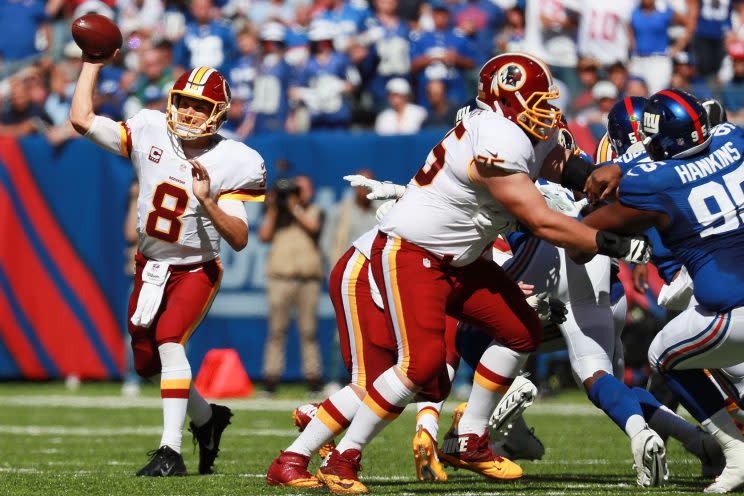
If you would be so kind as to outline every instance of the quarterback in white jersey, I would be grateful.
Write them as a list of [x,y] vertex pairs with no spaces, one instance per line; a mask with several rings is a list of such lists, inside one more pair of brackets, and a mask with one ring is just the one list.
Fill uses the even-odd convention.
[[218,256],[222,237],[237,251],[247,245],[248,228],[243,201],[262,201],[264,197],[265,169],[263,160],[258,153],[241,143],[226,139],[217,134],[230,107],[230,89],[224,77],[213,68],[201,67],[188,71],[178,78],[169,94],[167,113],[144,109],[125,122],[116,122],[93,113],[93,95],[100,68],[117,56],[118,52],[105,62],[83,56],[83,66],[71,104],[70,121],[78,132],[105,149],[131,159],[140,185],[137,202],[139,238],[134,287],[129,302],[129,326],[136,370],[141,376],[159,380],[163,402],[164,427],[159,447],[137,476],[186,475],[186,468],[181,455],[182,429],[187,413],[191,419],[191,430],[200,447],[199,473],[211,473],[222,433],[230,422],[231,412],[226,406],[208,404],[191,384],[191,369],[183,346],[204,317],[219,288],[222,272]]

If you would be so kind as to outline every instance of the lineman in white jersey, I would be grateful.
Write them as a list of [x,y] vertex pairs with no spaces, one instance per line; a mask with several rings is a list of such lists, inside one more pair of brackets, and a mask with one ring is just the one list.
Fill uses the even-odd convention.
[[167,113],[144,109],[123,124],[93,113],[93,93],[101,67],[115,58],[116,54],[106,61],[94,61],[85,57],[71,105],[70,121],[78,132],[105,149],[132,160],[140,186],[138,201],[138,226],[139,238],[134,288],[129,301],[129,327],[137,372],[144,377],[159,379],[163,406],[164,427],[159,447],[137,475],[144,476],[186,475],[186,468],[181,455],[182,429],[187,413],[191,419],[190,427],[200,448],[199,473],[210,474],[219,449],[220,438],[232,415],[229,408],[207,403],[193,387],[191,369],[183,347],[206,313],[218,290],[222,272],[218,257],[221,238],[225,239],[233,249],[240,250],[247,245],[248,228],[243,201],[263,201],[266,176],[264,162],[258,153],[241,143],[225,139],[217,134],[230,107],[230,90],[224,77],[215,69],[201,67],[188,71],[179,77],[169,95]]

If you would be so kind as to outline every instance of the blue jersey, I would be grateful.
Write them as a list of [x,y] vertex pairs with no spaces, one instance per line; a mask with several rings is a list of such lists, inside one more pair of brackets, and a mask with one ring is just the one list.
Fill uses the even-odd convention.
[[695,35],[704,38],[713,38],[718,39],[723,38],[725,32],[731,30],[731,17],[733,4],[740,3],[741,0],[700,0],[700,6]]
[[638,6],[633,12],[631,18],[631,25],[635,39],[635,54],[641,56],[662,55],[666,54],[669,43],[669,38],[667,31],[673,20],[673,11],[669,8],[647,12]]
[[235,59],[237,54],[236,39],[235,35],[228,25],[217,21],[213,21],[205,26],[194,23],[188,24],[183,37],[174,47],[174,57],[175,63],[186,68],[204,66],[216,68],[225,74],[224,67]]
[[369,8],[362,7],[346,2],[338,9],[332,9],[323,11],[316,16],[316,19],[326,20],[336,25],[337,32],[337,36],[347,37],[351,37],[355,35],[362,29],[365,18],[369,16]]
[[[469,40],[451,30],[426,32],[414,38],[411,47],[411,61],[422,55],[438,56],[447,50],[455,50],[461,57],[474,58],[474,50]],[[429,105],[426,89],[428,82],[433,79],[442,79],[446,85],[448,101],[463,101],[467,96],[464,74],[462,70],[455,67],[450,67],[438,61],[429,65],[418,74],[417,95],[417,103],[428,109]]]
[[355,78],[358,79],[358,74],[348,58],[345,54],[334,52],[326,62],[321,62],[316,56],[312,56],[305,68],[298,76],[298,85],[314,90],[317,96],[310,108],[312,127],[341,127],[349,124],[351,120],[351,107],[347,96],[342,93],[342,85],[348,81],[356,84]]
[[0,29],[3,41],[0,45],[0,58],[7,62],[19,60],[39,53],[36,44],[37,31],[48,20],[45,11],[45,2],[41,0],[5,0],[0,3]]
[[253,94],[253,87],[257,70],[257,57],[254,55],[244,55],[230,65],[226,75],[229,82],[231,91],[234,98],[240,99],[246,102],[250,102]]
[[744,158],[740,152],[744,147],[744,130],[731,124],[723,124],[714,128],[710,146],[704,153],[688,158],[641,164],[631,169],[622,179],[619,189],[619,201],[628,207],[665,213],[670,219],[669,226],[660,233],[663,242],[686,267],[694,283],[694,295],[700,304],[712,311],[722,312],[744,304],[744,235],[744,189]]
[[258,68],[254,82],[253,99],[251,105],[251,110],[255,115],[254,133],[284,132],[286,123],[289,113],[289,100],[288,93],[290,85],[293,81],[293,70],[282,57],[272,54],[264,57]]
[[365,73],[369,73],[369,88],[375,100],[376,107],[384,107],[387,102],[387,93],[385,86],[390,79],[397,77],[408,79],[410,72],[410,32],[406,22],[400,21],[393,27],[384,24],[376,17],[371,17],[366,22],[367,28],[366,35],[373,40],[370,49],[369,54],[363,65]]

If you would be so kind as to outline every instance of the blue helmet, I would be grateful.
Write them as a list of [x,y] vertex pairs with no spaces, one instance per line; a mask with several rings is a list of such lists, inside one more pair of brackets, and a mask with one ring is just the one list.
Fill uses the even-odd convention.
[[633,96],[635,97],[627,97],[615,103],[608,114],[608,121],[607,130],[611,146],[617,156],[623,155],[631,145],[638,142],[642,142],[643,138],[641,130],[641,123],[643,112],[643,108],[648,100],[644,97]]
[[696,154],[707,148],[711,137],[707,113],[705,109],[695,97],[683,91],[675,89],[661,90],[650,97],[643,110],[642,131],[647,138],[644,142],[647,151],[652,160],[662,160],[672,158],[681,158]]

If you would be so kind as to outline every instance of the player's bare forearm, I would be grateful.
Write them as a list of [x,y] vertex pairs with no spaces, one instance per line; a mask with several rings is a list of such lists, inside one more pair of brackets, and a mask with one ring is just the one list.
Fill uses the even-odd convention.
[[69,116],[72,124],[76,131],[82,135],[87,133],[95,116],[93,109],[93,97],[96,84],[102,64],[84,62],[80,75],[78,79],[72,99]]
[[222,237],[235,251],[239,251],[247,246],[248,238],[248,227],[244,221],[223,211],[218,205],[216,201],[211,198],[207,198],[200,202],[206,213],[212,221],[218,232]]

